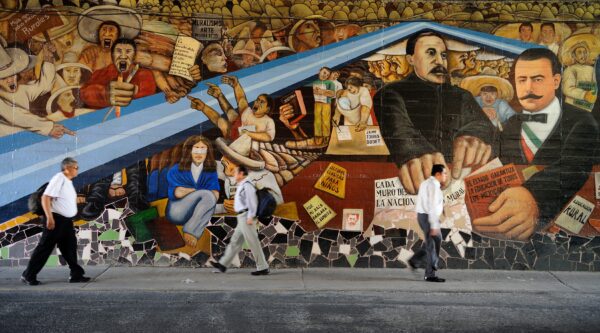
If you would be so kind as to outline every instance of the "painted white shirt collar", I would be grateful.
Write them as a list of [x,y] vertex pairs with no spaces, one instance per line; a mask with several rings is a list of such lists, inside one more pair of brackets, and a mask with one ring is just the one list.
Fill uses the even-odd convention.
[[203,163],[199,164],[201,165],[196,165],[196,164],[192,162],[191,165],[191,172],[195,182],[197,182],[201,173],[203,169]]
[[555,126],[560,118],[562,112],[559,100],[555,97],[551,103],[545,108],[537,112],[530,112],[523,109],[523,114],[547,114],[547,123],[533,122],[527,122],[527,126],[532,130],[542,143],[547,139],[552,132]]

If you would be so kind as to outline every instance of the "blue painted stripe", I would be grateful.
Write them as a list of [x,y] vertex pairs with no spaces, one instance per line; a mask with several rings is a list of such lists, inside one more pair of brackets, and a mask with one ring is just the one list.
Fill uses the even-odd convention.
[[[57,141],[29,133],[21,133],[0,139],[0,159],[6,163],[0,164],[0,207],[32,192],[55,173],[58,163],[66,156],[75,156],[78,160],[82,171],[90,170],[206,121],[206,117],[200,112],[189,109],[189,100],[183,99],[174,104],[165,103],[162,93],[133,101],[130,106],[122,108],[122,116],[118,119],[113,118],[101,124],[105,110],[68,120],[63,123],[79,132],[75,138],[66,136]],[[276,92],[315,76],[322,66],[337,67],[386,47],[414,33],[427,28],[438,30],[448,35],[476,40],[476,44],[483,43],[487,46],[497,45],[509,49],[508,53],[516,54],[531,46],[516,41],[453,27],[449,27],[429,22],[407,22],[326,46],[241,70],[235,73],[244,87],[248,100],[254,100],[259,94]],[[218,109],[216,101],[206,93],[206,84],[199,84],[190,95],[203,99],[209,105]],[[227,86],[221,86],[229,101],[234,101],[232,89]],[[204,82],[220,83],[220,77],[215,77]],[[483,37],[493,38],[493,42],[486,43]]]

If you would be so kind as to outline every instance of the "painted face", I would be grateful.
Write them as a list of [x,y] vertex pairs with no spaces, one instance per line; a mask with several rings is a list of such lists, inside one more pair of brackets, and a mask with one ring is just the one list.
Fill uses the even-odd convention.
[[106,24],[101,26],[98,32],[98,39],[101,47],[110,50],[113,44],[118,38],[119,30],[117,26],[110,24]]
[[392,69],[391,63],[386,60],[382,60],[378,62],[378,64],[380,68],[380,72],[383,77],[386,77],[392,74],[393,74]]
[[18,87],[17,76],[18,75],[14,75],[3,79],[0,79],[0,89],[1,89],[9,93],[15,93]]
[[476,66],[476,57],[477,55],[475,51],[470,51],[468,54],[466,59],[465,60],[465,64],[466,68],[471,69],[475,68]]
[[197,165],[199,165],[204,162],[207,156],[208,150],[208,146],[201,141],[193,145],[191,154],[193,163]]
[[368,64],[369,68],[369,71],[376,76],[376,77],[381,78],[381,74],[380,69],[378,65],[378,62],[369,61]]
[[550,60],[546,59],[539,59],[530,61],[524,60],[519,60],[515,66],[516,93],[520,103],[526,111],[535,112],[540,111],[549,105],[555,97],[555,90],[559,88],[561,79],[561,74],[552,74],[552,68]]
[[232,161],[228,158],[224,156],[221,158],[221,162],[223,166],[224,170],[224,174],[229,177],[233,177],[236,175],[238,166]]
[[359,219],[358,218],[358,214],[349,214],[347,218],[347,221],[348,225],[353,226],[355,226],[357,223]]
[[465,62],[468,56],[469,55],[465,52],[449,51],[447,52],[448,60],[448,68],[450,72],[458,71],[462,71],[465,67]]
[[331,73],[328,69],[322,68],[319,72],[319,79],[322,80],[328,80],[331,74]]
[[520,27],[519,32],[519,36],[520,40],[525,41],[530,41],[532,37],[532,32],[533,32],[532,28],[527,26],[522,26],[524,27]]
[[224,50],[222,46],[217,43],[213,43],[208,46],[203,50],[201,59],[203,63],[208,69],[210,71],[216,73],[226,73],[227,71],[226,58]]
[[112,54],[113,62],[117,68],[118,72],[123,72],[128,71],[133,64],[133,62],[135,55],[135,50],[132,45],[126,44],[117,44],[114,49]]
[[257,58],[250,54],[243,54],[241,55],[242,57],[243,67],[249,67],[257,63]]
[[405,56],[393,56],[389,58],[392,62],[396,64],[396,73],[402,75],[406,75],[410,70],[410,65],[407,60]]
[[19,84],[26,84],[32,81],[36,80],[35,71],[33,67],[32,69],[26,70],[18,74],[18,80]]
[[330,78],[332,80],[337,80],[339,78],[340,74],[339,72],[335,71],[331,73]]
[[321,34],[319,26],[313,21],[306,21],[298,28],[295,35],[297,39],[304,43],[310,48],[315,48],[321,45]]
[[425,36],[420,38],[419,38],[415,46],[414,54],[407,56],[409,63],[413,66],[417,76],[426,81],[440,84],[446,82],[448,74],[447,67],[447,55],[445,43],[442,39],[436,36]]
[[578,64],[586,64],[588,57],[588,52],[587,48],[583,47],[577,47],[573,52],[574,58]]
[[57,104],[59,108],[59,110],[66,113],[70,113],[74,112],[75,106],[75,100],[76,100],[72,90],[68,90],[60,94],[57,99]]
[[260,95],[255,101],[252,107],[255,116],[260,117],[265,115],[269,112],[270,108],[267,98],[263,95]]
[[261,41],[262,37],[266,30],[264,27],[256,27],[252,30],[251,35],[251,37],[255,45],[259,46]]
[[541,34],[542,42],[548,44],[550,44],[554,42],[555,40],[555,33],[554,28],[553,28],[550,26],[545,26],[541,28]]
[[76,66],[71,66],[73,67],[66,67],[63,69],[62,76],[64,80],[67,84],[71,86],[80,85],[81,81],[81,68]]
[[352,94],[358,94],[360,87],[359,87],[352,85],[348,85],[348,91]]
[[483,102],[484,106],[490,106],[494,104],[497,99],[498,95],[498,92],[496,91],[481,91],[480,94],[480,96]]

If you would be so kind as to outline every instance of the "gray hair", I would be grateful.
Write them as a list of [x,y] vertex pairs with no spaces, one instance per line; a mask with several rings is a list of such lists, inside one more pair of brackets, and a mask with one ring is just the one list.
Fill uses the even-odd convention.
[[68,167],[79,163],[73,158],[71,157],[66,157],[66,158],[62,160],[61,165],[61,171],[63,171]]

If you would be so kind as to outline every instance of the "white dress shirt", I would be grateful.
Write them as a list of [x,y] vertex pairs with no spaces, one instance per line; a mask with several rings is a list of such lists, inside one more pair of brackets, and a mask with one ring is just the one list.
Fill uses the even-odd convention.
[[196,165],[196,164],[192,162],[191,165],[191,171],[193,178],[195,182],[198,182],[199,177],[201,173],[203,170],[203,163]]
[[[559,119],[561,115],[561,108],[559,100],[555,97],[553,101],[545,108],[537,112],[530,112],[523,109],[523,114],[547,114],[547,123],[535,122],[530,121],[526,122],[527,125],[542,143],[547,139],[553,130]],[[523,128],[521,131],[521,136],[525,135]],[[537,152],[537,148],[533,153]]]
[[256,217],[257,212],[258,198],[257,199],[256,189],[246,177],[237,187],[234,202],[234,209],[238,214],[246,209],[248,214],[247,217],[252,218]]
[[435,177],[431,176],[420,185],[418,192],[416,207],[416,213],[427,214],[431,229],[440,229],[440,224],[439,217],[443,211],[443,194],[440,182]]

